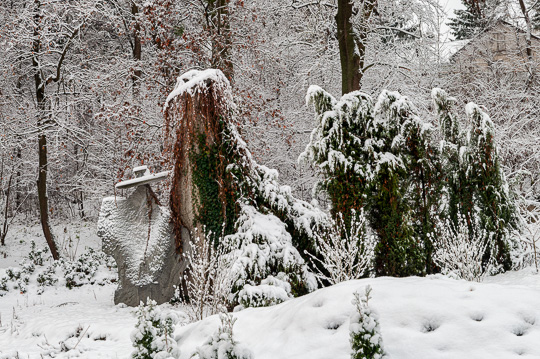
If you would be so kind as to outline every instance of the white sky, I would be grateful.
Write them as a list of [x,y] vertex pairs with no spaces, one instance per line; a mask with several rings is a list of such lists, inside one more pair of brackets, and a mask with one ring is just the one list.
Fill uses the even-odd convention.
[[446,18],[444,22],[441,27],[441,32],[448,35],[448,40],[451,40],[452,38],[449,31],[450,31],[449,27],[445,24],[447,23],[449,18],[454,16],[454,10],[457,9],[465,9],[465,7],[462,3],[461,0],[438,0],[440,5],[442,6],[446,14]]

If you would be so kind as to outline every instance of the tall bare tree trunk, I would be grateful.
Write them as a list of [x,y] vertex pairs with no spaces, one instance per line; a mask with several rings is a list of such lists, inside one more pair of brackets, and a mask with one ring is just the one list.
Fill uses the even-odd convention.
[[142,58],[142,45],[140,35],[141,28],[139,23],[137,17],[139,13],[139,9],[136,3],[132,0],[131,3],[131,12],[133,24],[133,35],[132,54],[133,58],[136,62],[134,72],[132,77],[133,87],[133,99],[138,103],[140,95],[140,82],[142,74],[142,71],[140,67],[140,62]]
[[21,177],[22,155],[22,151],[20,145],[17,146],[16,154],[18,166],[17,164],[16,181],[16,183],[15,188],[16,186],[15,199],[15,208],[19,208],[21,204]]
[[233,81],[234,71],[232,58],[232,37],[230,21],[229,0],[208,0],[208,8],[209,14],[207,15],[210,19],[209,26],[212,26],[212,55],[211,64],[213,68],[220,69],[229,81]]
[[353,12],[353,3],[349,0],[338,0],[338,10],[336,16],[337,32],[340,55],[341,68],[342,72],[342,95],[360,89],[360,85],[364,72],[365,55],[367,38],[369,33],[369,20],[377,3],[377,0],[364,0],[360,9],[361,25],[359,29],[355,32],[353,28],[352,20]]
[[520,8],[524,16],[526,24],[526,43],[527,65],[527,70],[529,74],[527,85],[528,87],[534,79],[534,69],[535,67],[533,63],[532,44],[531,35],[532,37],[532,26],[530,16],[525,4],[523,0],[519,0]]
[[48,169],[47,146],[47,139],[43,129],[45,118],[46,103],[45,92],[45,88],[46,84],[42,77],[38,56],[41,50],[40,31],[40,10],[41,4],[40,0],[35,0],[34,19],[33,47],[32,50],[33,54],[32,59],[34,74],[36,97],[38,116],[37,124],[39,133],[38,138],[39,168],[37,184],[40,215],[42,228],[44,235],[54,260],[59,260],[59,252],[50,227],[49,216],[49,211],[47,191],[47,173]]
[[4,211],[3,228],[0,228],[0,244],[1,246],[5,246],[5,239],[7,235],[8,227],[8,215],[9,203],[11,188],[12,179],[13,175],[13,171],[12,171],[9,178],[7,187]]

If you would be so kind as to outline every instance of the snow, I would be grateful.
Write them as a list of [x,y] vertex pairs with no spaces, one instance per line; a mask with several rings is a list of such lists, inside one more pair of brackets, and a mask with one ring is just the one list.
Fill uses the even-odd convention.
[[[356,313],[352,302],[354,292],[363,293],[368,284],[373,288],[369,305],[378,315],[385,350],[391,358],[402,359],[434,358],[503,359],[540,357],[540,277],[530,267],[520,271],[510,272],[487,278],[482,284],[450,279],[440,275],[426,277],[392,278],[385,277],[344,282],[271,307],[246,309],[232,314],[237,319],[234,328],[234,340],[253,353],[253,358],[350,359],[349,327],[351,316]],[[133,350],[130,334],[135,328],[134,308],[113,304],[113,294],[117,284],[87,285],[70,290],[61,286],[47,287],[42,295],[36,295],[36,284],[29,283],[28,293],[11,292],[0,298],[0,358],[13,358],[18,354],[20,358],[38,359],[42,358],[127,358]],[[40,248],[44,248],[44,239],[39,236],[39,223],[13,226],[6,240],[8,247],[1,247],[0,269],[16,266],[23,253],[28,253],[30,239],[36,240]],[[189,358],[193,352],[211,339],[220,325],[219,316],[213,316],[189,325],[177,325],[174,333],[183,359]],[[80,235],[79,254],[87,247],[99,248],[95,226],[87,223],[70,223],[67,231]],[[181,307],[167,305],[160,305],[161,312],[174,311],[180,318],[184,317]],[[64,225],[55,225],[55,233],[62,232]],[[264,284],[279,287],[279,281],[275,280]],[[82,339],[75,336],[77,332],[83,333]]]
[[[226,240],[240,245],[239,249],[230,254],[236,259],[231,268],[231,274],[234,279],[235,285],[241,288],[240,292],[236,294],[242,304],[252,304],[267,301],[271,303],[277,303],[287,300],[291,297],[291,285],[287,282],[298,276],[305,282],[310,290],[316,289],[317,285],[315,278],[307,269],[305,262],[298,251],[293,245],[291,236],[286,230],[286,226],[279,218],[272,214],[261,214],[255,207],[243,204],[237,226],[237,233],[227,236]],[[290,274],[280,272],[281,278],[270,276],[274,266]],[[252,277],[259,278],[264,278],[260,284],[255,286],[247,279]]]
[[[236,340],[252,350],[255,358],[345,359],[350,357],[349,336],[350,317],[356,313],[351,302],[355,290],[361,293],[368,284],[374,289],[369,304],[379,314],[381,331],[387,352],[391,358],[405,359],[432,358],[505,359],[521,357],[532,358],[540,356],[540,294],[539,290],[540,276],[531,274],[531,269],[491,278],[489,283],[474,283],[449,279],[441,275],[430,276],[426,278],[381,278],[350,281],[326,288],[272,307],[252,308],[233,314],[237,319],[234,330]],[[177,339],[182,352],[181,358],[186,359],[218,328],[219,321],[216,315],[186,326],[176,328]],[[511,284],[514,280],[527,285]]]
[[[154,174],[152,174],[147,170],[144,176],[138,177],[133,179],[120,182],[115,185],[115,188],[120,189],[127,189],[133,187],[160,181],[166,178],[170,173],[170,171],[165,171]],[[138,167],[133,171],[136,172],[136,171]]]
[[[216,69],[209,69],[203,71],[191,70],[178,77],[176,85],[174,89],[167,98],[164,107],[164,111],[168,108],[169,102],[175,98],[185,93],[192,95],[198,91],[205,91],[208,82],[214,82],[221,90],[230,89],[229,81],[221,71]],[[218,91],[218,93],[225,93],[230,94],[230,91]]]
[[[113,294],[117,284],[96,285],[86,285],[71,290],[59,284],[53,287],[46,287],[42,295],[37,295],[37,284],[31,280],[27,293],[11,292],[0,298],[0,359],[15,358],[18,353],[20,358],[48,358],[52,357],[65,358],[76,356],[83,358],[109,358],[124,357],[133,350],[129,335],[136,322],[131,313],[133,309],[113,305]],[[6,247],[0,247],[0,278],[4,273],[3,268],[17,266],[23,257],[27,256],[30,249],[30,242],[35,241],[39,249],[46,248],[39,223],[13,224],[6,239]],[[79,255],[89,248],[97,249],[102,245],[96,234],[95,224],[84,222],[74,221],[66,224],[53,224],[54,231],[64,235],[57,235],[62,248],[69,248],[66,243],[71,239],[76,242],[70,253],[63,250],[63,256]],[[79,331],[85,332],[80,341],[73,336]],[[97,274],[98,278],[109,274],[105,271]],[[62,345],[67,351],[62,353]],[[50,258],[45,264],[52,262]],[[67,350],[76,346],[74,350]]]
[[[97,224],[99,233],[110,253],[120,251],[124,257],[126,278],[132,283],[141,286],[151,283],[157,278],[167,255],[167,241],[171,241],[170,214],[168,208],[153,203],[149,216],[149,206],[145,187],[140,187],[127,198],[121,197],[107,197],[103,199],[99,219]],[[145,176],[135,180],[142,180]]]

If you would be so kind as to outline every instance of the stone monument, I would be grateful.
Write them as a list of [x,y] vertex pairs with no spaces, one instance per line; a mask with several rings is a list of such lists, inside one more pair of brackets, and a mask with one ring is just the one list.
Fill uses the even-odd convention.
[[180,277],[187,264],[181,257],[176,249],[174,232],[170,217],[170,212],[166,206],[160,205],[158,199],[150,187],[150,183],[162,180],[168,176],[169,172],[151,174],[145,165],[134,169],[135,178],[116,184],[117,189],[136,188],[128,197],[108,197],[103,200],[98,222],[98,236],[102,239],[103,251],[113,257],[117,263],[119,284],[114,297],[115,304],[123,303],[130,306],[137,306],[141,301],[146,302],[148,297],[160,304],[168,301],[174,296],[175,286],[179,286],[181,281]]

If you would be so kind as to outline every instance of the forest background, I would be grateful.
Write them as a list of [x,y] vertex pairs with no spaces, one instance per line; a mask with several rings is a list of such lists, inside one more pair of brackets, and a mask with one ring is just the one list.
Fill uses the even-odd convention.
[[[80,218],[95,222],[102,197],[114,194],[114,183],[132,176],[131,168],[145,164],[154,172],[171,169],[163,145],[163,105],[178,76],[191,69],[219,68],[231,82],[239,114],[237,125],[257,161],[279,171],[281,182],[290,186],[295,195],[309,201],[315,198],[324,206],[328,199],[311,191],[316,179],[314,170],[297,162],[298,155],[304,150],[314,123],[314,114],[305,106],[305,95],[309,85],[316,84],[335,96],[359,89],[375,97],[384,89],[398,91],[412,99],[424,121],[433,121],[435,110],[430,97],[432,88],[441,87],[457,99],[457,109],[462,110],[467,102],[473,101],[485,107],[494,122],[501,160],[508,182],[519,192],[521,207],[538,200],[537,186],[540,162],[539,89],[534,71],[524,71],[494,62],[484,71],[460,73],[452,65],[450,57],[456,46],[448,32],[447,15],[439,3],[427,0],[352,2],[337,0],[320,1],[160,0],[149,1],[103,0],[54,1],[50,0],[5,0],[0,5],[0,237],[3,242],[14,218],[41,219],[46,240],[51,241],[49,219]],[[460,16],[471,29],[466,37],[473,36],[498,18],[503,18],[532,35],[536,17],[536,6],[520,1],[465,2],[466,13]],[[168,184],[164,183],[156,192],[165,198]]]

